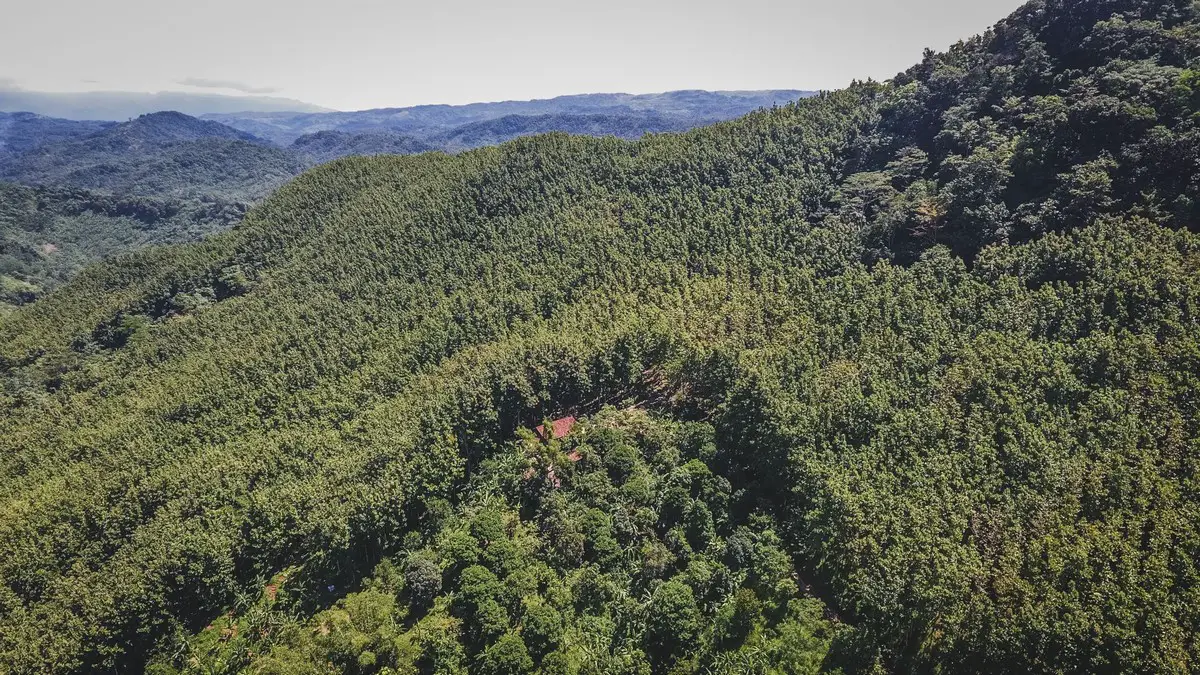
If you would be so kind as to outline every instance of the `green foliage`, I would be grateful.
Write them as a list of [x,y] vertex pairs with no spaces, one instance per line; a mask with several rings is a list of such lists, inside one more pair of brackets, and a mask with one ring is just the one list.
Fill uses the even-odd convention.
[[[307,608],[302,601],[291,605],[300,613],[276,638],[240,642],[238,667],[254,672],[285,659],[301,658],[312,669],[326,664],[369,673],[382,669],[454,672],[466,660],[472,672],[525,673],[537,668],[542,672],[690,672],[711,668],[742,651],[792,654],[792,658],[820,665],[829,651],[834,628],[820,617],[821,602],[802,595],[796,587],[779,600],[780,611],[768,617],[752,591],[737,584],[750,576],[742,567],[728,568],[713,559],[670,563],[671,580],[664,583],[646,574],[638,558],[617,554],[603,567],[562,564],[547,545],[555,535],[553,521],[561,512],[583,533],[586,549],[619,535],[630,545],[660,540],[654,528],[619,529],[615,524],[634,506],[613,493],[598,495],[587,488],[593,479],[606,477],[604,463],[577,463],[567,480],[531,497],[528,492],[540,479],[523,471],[517,484],[511,482],[513,466],[530,466],[547,447],[533,439],[506,444],[468,483],[467,498],[443,521],[442,528],[480,541],[483,548],[506,542],[517,560],[512,572],[503,579],[482,564],[466,567],[431,599],[410,609],[396,599],[413,571],[423,569],[458,539],[435,531],[418,538],[435,542],[433,547],[406,554],[405,573],[387,558],[361,584],[362,589],[337,600],[331,609]],[[649,469],[641,456],[655,435],[655,444],[684,445],[693,426],[650,417],[641,411],[607,409],[588,421],[566,441],[569,452],[595,447],[634,448],[635,472]],[[228,650],[203,650],[208,631],[186,639],[178,653],[199,656],[178,663],[187,670],[229,670]],[[735,529],[744,536],[774,538],[760,517]],[[712,476],[706,467],[694,460],[677,471]],[[805,642],[785,646],[776,640],[804,629]],[[791,610],[816,604],[801,622]],[[670,481],[657,480],[656,490],[669,490]],[[441,631],[446,639],[431,640],[431,631]],[[618,518],[602,517],[601,504]],[[756,642],[746,644],[753,631]]]
[[115,198],[78,190],[23,187],[0,182],[0,283],[0,307],[26,304],[70,279],[88,264],[119,254],[149,246],[191,241],[229,228],[244,215],[244,207],[236,204],[144,198]]
[[[335,114],[337,121],[317,122],[321,116],[303,115],[300,120],[272,115],[268,125],[235,116],[219,116],[228,123],[245,126],[276,141],[280,147],[227,125],[168,111],[144,115],[124,123],[59,120],[29,113],[0,113],[0,179],[40,186],[34,196],[0,185],[0,313],[35,299],[40,293],[68,279],[87,263],[152,244],[184,243],[231,226],[245,212],[240,202],[258,200],[308,167],[345,157],[442,151],[453,152],[495,144],[532,134],[556,131],[634,139],[651,132],[680,131],[714,121],[733,118],[775,100],[793,100],[803,91],[724,93],[690,92],[636,97],[651,110],[633,113],[615,96],[571,97],[572,113],[544,114],[559,104],[554,101],[487,104],[441,109],[425,120],[429,109],[411,109],[378,117],[378,110]],[[278,128],[316,123],[321,130],[301,135]],[[326,130],[327,124],[339,124],[354,132]],[[503,115],[502,108],[520,107],[522,114]],[[395,132],[397,124],[410,135]]]
[[530,609],[523,618],[522,635],[532,654],[538,658],[543,658],[561,643],[564,631],[562,615],[550,605],[540,605]]
[[679,580],[671,580],[659,587],[652,598],[647,612],[645,644],[652,661],[659,665],[659,669],[664,672],[677,661],[689,655],[696,649],[701,629],[700,614],[691,588]]
[[520,675],[532,672],[534,664],[520,636],[511,633],[502,637],[494,644],[481,653],[477,659],[476,671],[482,675]]
[[418,553],[412,555],[407,559],[404,571],[404,582],[415,609],[426,608],[440,592],[442,588],[443,578],[442,571],[437,562],[424,555]]
[[[934,55],[888,84],[867,83],[701,130],[628,142],[550,134],[455,156],[376,157],[335,162],[306,173],[251,210],[240,227],[191,245],[146,250],[88,268],[60,290],[0,318],[0,669],[16,673],[139,670],[318,672],[810,673],[815,672],[1196,672],[1200,609],[1200,293],[1195,112],[1188,92],[1200,44],[1193,4],[1151,0],[1033,3],[985,35]],[[531,431],[543,419],[579,417],[568,437],[542,443]],[[266,580],[291,572],[272,598]]]
[[751,588],[742,588],[734,595],[733,600],[722,612],[718,620],[718,628],[717,633],[726,644],[735,645],[742,645],[756,628],[763,620],[763,606]]

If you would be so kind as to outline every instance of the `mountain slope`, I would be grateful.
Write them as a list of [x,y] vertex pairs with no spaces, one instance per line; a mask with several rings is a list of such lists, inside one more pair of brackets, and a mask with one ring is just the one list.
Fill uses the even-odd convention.
[[[287,148],[275,148],[249,134],[213,121],[204,121],[175,112],[159,112],[121,124],[59,120],[26,113],[0,114],[0,177],[27,184],[98,191],[121,197],[150,197],[169,200],[246,201],[257,200],[308,166],[344,157],[380,154],[411,154],[435,150],[456,151],[493,144],[530,134],[556,130],[595,135],[613,135],[634,138],[648,132],[675,131],[695,126],[692,122],[651,113],[626,113],[606,115],[561,114],[536,116],[512,116],[466,125],[424,140],[387,131],[357,133],[322,131],[300,137]],[[76,264],[59,264],[69,256],[37,254],[33,245],[14,235],[10,242],[13,258],[7,302],[27,302],[65,278],[59,273],[78,268]],[[58,219],[57,239],[87,241],[97,232],[69,232],[72,222],[83,228],[87,220]],[[193,238],[171,221],[156,226],[140,224],[161,233],[179,232],[182,242]],[[716,98],[733,107],[759,99],[749,95],[729,102],[724,95]],[[39,199],[47,204],[68,193],[47,191]],[[107,223],[96,227],[106,235],[122,225]],[[123,252],[122,247],[105,247],[105,255]],[[702,92],[691,95],[706,101],[713,96]],[[136,248],[137,237],[121,239]],[[169,237],[156,239],[154,243],[173,243]],[[714,114],[730,112],[709,106]],[[18,223],[13,232],[26,229]],[[53,269],[53,279],[43,276]],[[644,104],[650,97],[638,97]]]
[[[526,135],[555,131],[635,138],[645,133],[683,130],[795,98],[800,92],[676,92],[658,95],[582,95],[542,101],[456,106],[424,106],[419,108],[316,115],[274,114],[242,117],[218,114],[205,121],[176,112],[155,112],[121,124],[72,122],[22,114],[0,118],[0,138],[13,137],[0,148],[0,178],[32,185],[55,185],[131,195],[193,198],[208,194],[221,199],[257,200],[312,164],[348,156],[382,154],[409,154],[435,150],[454,152],[494,144]],[[512,114],[500,116],[501,111],[533,111],[554,110],[555,114]],[[276,124],[289,128],[317,130],[302,135],[281,130]],[[258,130],[273,141],[264,141],[241,128]]]
[[[90,268],[59,292],[0,320],[0,473],[8,489],[0,514],[0,664],[14,672],[153,669],[157,672],[821,672],[1196,672],[1200,630],[1200,275],[1193,186],[1200,23],[1194,4],[1161,0],[1035,1],[985,35],[934,55],[888,84],[866,83],[703,129],[630,141],[548,134],[457,155],[358,158],[323,164],[273,193],[234,230],[188,246],[150,250]],[[566,438],[539,440],[532,429],[568,415],[580,423]]]
[[[159,430],[174,438],[169,456],[151,448],[161,442],[162,436],[148,446],[137,440],[140,469],[164,477],[177,474],[182,467],[178,462],[199,461],[211,451],[221,452],[224,442],[205,432],[189,441],[177,433],[209,427],[228,440],[240,437],[256,446],[263,439],[261,425],[273,416],[254,412],[257,384],[248,389],[228,377],[257,379],[271,371],[269,387],[283,396],[274,403],[262,398],[261,405],[278,406],[278,414],[289,418],[294,405],[315,406],[311,412],[317,416],[302,425],[315,432],[339,417],[351,422],[352,409],[368,409],[399,394],[419,371],[434,368],[442,359],[488,337],[508,333],[508,322],[523,323],[565,306],[562,291],[578,286],[572,294],[583,294],[612,279],[614,274],[588,275],[604,258],[593,258],[597,246],[622,255],[616,259],[637,262],[642,244],[635,236],[611,240],[615,218],[599,229],[583,221],[555,227],[542,219],[542,208],[551,208],[581,175],[605,176],[607,165],[629,151],[616,141],[582,141],[559,135],[542,141],[453,158],[442,155],[424,155],[408,158],[387,157],[336,162],[309,174],[274,195],[239,229],[198,246],[181,258],[158,258],[157,263],[143,256],[139,262],[88,271],[66,291],[20,311],[0,329],[5,330],[5,357],[23,361],[21,342],[40,339],[41,329],[25,323],[37,316],[56,317],[68,323],[59,325],[60,335],[77,334],[77,329],[93,322],[109,324],[108,314],[122,295],[139,308],[130,313],[130,322],[120,319],[111,324],[116,332],[101,328],[97,345],[102,352],[123,345],[137,349],[142,339],[125,329],[145,320],[133,318],[145,301],[162,309],[148,310],[178,317],[161,325],[185,330],[174,344],[185,351],[202,334],[218,341],[203,348],[206,353],[235,359],[202,378],[211,392],[227,392],[206,403],[211,394],[194,391],[199,397],[188,403],[176,397],[184,381],[194,381],[195,376],[170,369],[157,370],[165,379],[138,387],[147,402],[158,399],[146,412],[154,419],[161,415],[178,416],[178,422],[169,422]],[[42,594],[59,592],[36,579],[57,577],[50,569],[58,566],[54,554],[29,568],[32,559],[9,548],[0,557],[6,562],[5,579],[12,578],[22,597],[46,597],[41,610],[31,605],[29,611],[45,618],[21,621],[28,626],[46,626],[57,621],[59,602]],[[364,357],[377,363],[369,369],[382,379],[368,389],[383,388],[374,393],[354,393],[355,385],[334,397],[351,396],[338,403],[315,390],[308,404],[292,397],[303,392],[285,393],[288,380],[296,376],[310,382],[303,388],[328,386],[357,370],[353,363]],[[115,603],[124,604],[118,597],[142,597],[147,591],[159,597],[150,605],[171,606],[198,591],[200,602],[223,604],[220,593],[213,597],[187,581],[188,589],[178,596],[174,590],[160,597],[157,583],[144,585],[159,574],[132,576],[111,567],[102,577],[122,580],[120,589],[105,581]],[[16,463],[5,466],[24,477],[21,482],[31,488],[50,476],[43,472],[67,469],[66,465],[40,450],[13,454],[16,446],[7,446],[3,456]],[[246,542],[251,546],[265,546],[263,560],[273,559],[292,537],[304,537],[309,526],[297,524],[289,535],[270,526],[259,543]],[[551,258],[552,268],[523,271],[521,261],[539,249],[535,237],[546,237],[546,246],[572,253],[568,259]],[[49,649],[67,656],[62,665],[92,660],[82,645],[105,640],[97,633],[75,642],[73,637]],[[551,191],[544,206],[533,204],[539,225],[521,220],[524,199],[516,195],[542,184]],[[348,449],[342,453],[340,440],[329,456],[354,476],[363,469],[354,467],[369,457]],[[24,644],[37,644],[8,630],[8,623],[3,633],[14,637],[4,648],[13,650],[14,668],[30,667],[36,655],[20,656]],[[139,565],[150,550],[135,542],[119,556],[123,563],[112,557],[114,566]],[[281,349],[326,354],[335,360],[324,365],[298,353],[294,366],[280,366]],[[423,469],[432,485],[459,474],[450,464],[445,472],[434,463]],[[382,320],[378,331],[349,329],[366,310]],[[207,479],[195,484],[189,478],[187,491],[198,489],[221,501],[228,492],[215,488]],[[219,471],[202,470],[204,474],[239,484],[243,477],[222,463]],[[79,477],[89,473],[104,482],[122,479],[120,470],[102,478],[83,465],[67,460]],[[37,433],[16,409],[6,420],[14,429]],[[184,308],[185,297],[210,297],[210,305],[193,313]],[[97,492],[82,487],[71,492],[85,502],[112,489],[96,484]],[[261,328],[240,334],[222,327],[225,321],[248,322]],[[675,245],[654,256],[663,266],[662,273],[672,273],[677,264],[662,256],[674,254]],[[480,228],[488,214],[513,224],[509,229]],[[207,279],[209,269],[214,275],[196,287],[188,272],[178,266],[185,258],[193,262],[184,264]],[[125,429],[136,437],[147,439],[142,421],[126,420]],[[206,368],[196,352],[176,364],[187,371],[194,367]],[[97,282],[117,293],[78,295],[78,289],[89,287]],[[95,539],[101,550],[117,543],[98,533],[81,531],[77,534]],[[337,511],[359,508],[350,502],[337,507],[338,497],[330,501],[315,495],[319,502],[334,506]],[[14,543],[30,541],[24,535],[6,529],[6,540]],[[535,169],[511,173],[508,167],[525,165],[536,160],[542,167]],[[387,491],[401,489],[411,479],[398,474]],[[424,224],[432,217],[447,218],[445,226],[431,229]],[[176,517],[164,512],[153,518],[169,528]],[[593,198],[601,196],[604,187],[580,184]],[[68,535],[69,541],[61,541],[64,552],[76,549],[76,535]],[[805,159],[817,160],[819,148],[797,151]],[[261,484],[263,489],[281,489],[285,483],[271,479]],[[634,175],[654,176],[656,163],[652,162]],[[321,307],[319,316],[304,319],[305,307]],[[301,298],[313,291],[323,298],[315,305]],[[256,461],[270,461],[261,446],[253,451]],[[309,280],[325,277],[334,283],[325,289]],[[282,497],[265,501],[284,507],[290,500]],[[101,444],[119,454],[121,442]],[[395,369],[398,364],[413,359],[413,368]],[[158,300],[149,300],[145,293],[167,293]],[[213,413],[227,420],[211,427]],[[181,551],[171,559],[190,558],[193,553]],[[97,630],[106,631],[105,622],[90,622]],[[805,161],[806,171],[814,171],[818,163]],[[444,493],[441,488],[431,488],[426,497]],[[673,152],[670,144],[660,143],[659,151]],[[366,495],[372,491],[355,486],[352,491]],[[454,307],[466,308],[484,302],[465,314]],[[336,551],[341,546],[331,540],[326,547]],[[459,314],[468,322],[459,326],[454,316]],[[843,106],[857,101],[857,97],[847,96]],[[303,373],[310,366],[326,372]],[[159,406],[180,407],[174,414]],[[82,584],[87,587],[100,580],[99,576]],[[344,516],[332,514],[331,526]],[[225,399],[226,395],[238,396],[241,402]],[[17,519],[6,523],[23,529]],[[452,234],[461,227],[464,239]],[[95,329],[90,326],[82,331],[89,336]],[[32,389],[16,396],[36,395]],[[145,543],[153,547],[148,529]],[[385,215],[399,206],[394,218]],[[348,338],[344,348],[333,346]],[[445,208],[451,209],[443,216],[435,216]],[[348,259],[343,257],[351,250],[358,250]],[[657,235],[660,245],[670,241]],[[67,636],[53,629],[47,634]],[[852,123],[854,118],[846,117],[842,124]],[[294,335],[286,339],[278,330]],[[126,658],[137,659],[132,650]],[[167,398],[159,398],[165,387]],[[201,426],[190,421],[203,419]],[[643,268],[638,263],[630,272]],[[101,419],[106,414],[95,408]],[[390,194],[385,200],[373,198]],[[407,411],[399,419],[408,419]]]

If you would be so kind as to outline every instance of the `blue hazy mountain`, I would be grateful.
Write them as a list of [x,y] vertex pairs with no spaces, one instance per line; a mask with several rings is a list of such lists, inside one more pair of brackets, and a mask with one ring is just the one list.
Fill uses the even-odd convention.
[[45,144],[88,135],[115,125],[115,122],[101,121],[75,121],[49,117],[29,112],[7,113],[0,112],[0,160],[6,157],[20,154]]
[[265,112],[211,114],[201,116],[282,144],[290,143],[302,135],[331,130],[352,133],[389,131],[427,140],[461,126],[510,116],[579,115],[638,116],[653,114],[669,121],[672,129],[688,128],[738,117],[754,110],[788,103],[814,93],[796,90],[740,91],[715,92],[688,90],[644,95],[618,94],[588,94],[565,96],[542,100],[477,103],[462,105],[427,105],[403,108],[386,108],[352,112],[301,113]]
[[297,100],[262,96],[234,96],[206,93],[168,92],[149,93],[135,92],[43,92],[0,88],[0,110],[32,112],[47,116],[72,120],[96,120],[125,121],[141,115],[164,110],[173,110],[193,115],[250,111],[265,112],[293,111],[298,112],[321,112],[327,109]]
[[320,131],[299,137],[289,146],[290,150],[309,161],[319,163],[347,156],[366,156],[382,154],[392,154],[409,155],[439,149],[434,146],[409,136],[390,132],[375,132],[353,133],[337,131]]
[[287,150],[217,122],[202,120],[176,112],[161,112],[143,116],[128,122],[108,126],[89,134],[43,143],[0,163],[0,178],[30,185],[62,186],[96,190],[109,194],[185,197],[211,196],[235,200],[257,199],[311,165]]
[[628,139],[635,139],[647,133],[680,132],[698,125],[694,119],[682,116],[665,115],[655,112],[635,112],[578,114],[562,113],[538,115],[508,115],[494,119],[465,124],[432,137],[431,142],[445,151],[459,151],[497,144],[514,138],[556,131],[588,136],[613,136]]

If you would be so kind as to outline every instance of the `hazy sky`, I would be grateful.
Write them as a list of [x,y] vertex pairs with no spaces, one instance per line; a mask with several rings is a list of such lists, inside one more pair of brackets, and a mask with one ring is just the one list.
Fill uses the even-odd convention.
[[918,60],[925,46],[938,49],[982,31],[1021,5],[1020,0],[741,0],[602,0],[429,1],[387,0],[15,0],[6,7],[0,31],[0,82],[33,90],[66,91],[107,90],[275,94],[344,110],[389,106],[537,98],[582,92],[654,92],[677,89],[838,88],[855,78],[887,79]]

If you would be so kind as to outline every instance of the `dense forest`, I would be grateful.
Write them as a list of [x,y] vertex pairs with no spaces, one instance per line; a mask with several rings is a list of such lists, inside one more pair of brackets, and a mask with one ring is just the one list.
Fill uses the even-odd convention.
[[1200,671],[1200,5],[1187,0],[1035,0],[980,36],[935,53],[887,83],[866,82],[694,131],[628,140],[550,133],[455,155],[375,156],[337,160],[306,172],[251,209],[238,227],[189,245],[152,248],[88,267],[64,287],[0,319],[0,671],[14,672],[301,673],[1195,673]]
[[112,256],[148,246],[188,242],[231,228],[245,213],[245,205],[230,202],[106,196],[76,189],[32,188],[0,182],[0,312],[31,302],[71,278],[85,266]]

